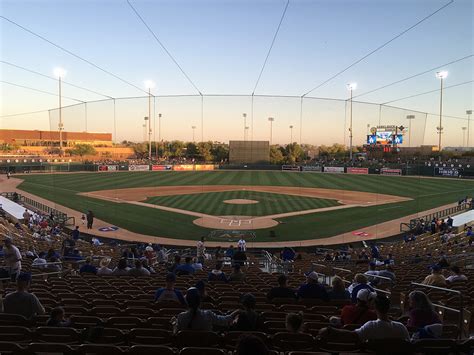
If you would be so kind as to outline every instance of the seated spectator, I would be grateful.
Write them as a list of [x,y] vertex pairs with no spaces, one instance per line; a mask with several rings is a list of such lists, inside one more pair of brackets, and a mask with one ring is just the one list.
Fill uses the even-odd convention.
[[215,259],[218,263],[219,261],[223,262],[224,260],[224,252],[223,252],[221,247],[219,246],[218,246],[215,251]]
[[85,264],[79,269],[80,274],[88,273],[89,274],[97,274],[97,268],[93,265],[92,264],[92,259],[91,257],[87,257],[85,261]]
[[286,247],[285,247],[281,253],[281,259],[284,261],[293,261],[295,257],[296,254],[292,248]]
[[367,277],[368,281],[372,286],[376,286],[380,280],[375,277],[371,277],[370,275],[374,275],[378,277],[379,273],[376,269],[376,263],[374,262],[370,262],[369,264],[369,268],[367,272],[365,274]]
[[409,305],[410,309],[409,314],[409,318],[406,326],[417,328],[421,328],[429,325],[434,324],[442,323],[438,315],[435,311],[433,306],[427,295],[421,291],[412,291],[409,295]]
[[79,226],[76,226],[74,230],[72,231],[71,235],[73,240],[76,241],[80,238],[80,235]]
[[51,310],[50,318],[49,318],[45,326],[52,327],[70,327],[72,324],[71,320],[66,319],[65,316],[65,312],[63,308],[61,307],[56,307]]
[[201,280],[197,282],[195,286],[198,290],[200,294],[201,300],[203,302],[208,302],[213,303],[214,301],[214,299],[208,295],[207,290],[206,284],[204,280]]
[[153,263],[154,260],[156,256],[156,254],[151,244],[150,244],[145,248],[145,252],[144,255],[146,259],[147,259],[149,263]]
[[303,315],[300,311],[300,313],[291,313],[287,314],[285,321],[285,326],[287,331],[291,333],[302,333],[303,323]]
[[142,265],[143,269],[146,269],[149,273],[150,274],[156,274],[156,272],[153,267],[149,265],[148,259],[145,258],[145,259],[140,260],[142,261]]
[[123,258],[121,258],[118,263],[114,270],[113,269],[112,275],[117,276],[119,276],[128,275],[128,271],[131,269],[127,266],[127,260]]
[[50,248],[47,253],[46,258],[46,260],[51,261],[51,257],[52,258],[60,259],[60,255],[52,248]]
[[397,339],[409,341],[410,337],[407,328],[401,323],[390,320],[388,313],[390,309],[390,300],[383,295],[380,294],[375,297],[375,308],[377,315],[377,320],[369,321],[354,331],[350,331],[331,327],[321,329],[319,334],[323,340],[328,338],[337,339],[338,336],[343,335],[353,335],[355,340],[357,339],[362,342],[370,340],[387,339]]
[[180,267],[181,260],[181,256],[177,254],[175,255],[174,256],[173,263],[167,267],[167,271],[172,272],[174,273],[176,270],[179,265]]
[[107,275],[111,275],[113,272],[113,270],[108,267],[111,261],[111,259],[109,258],[104,258],[100,260],[99,266],[100,266],[98,270],[97,271],[97,275],[102,275],[100,276]]
[[288,281],[287,277],[283,274],[279,275],[277,280],[278,284],[278,286],[271,289],[267,295],[267,300],[271,301],[275,298],[285,298],[294,299],[296,298],[296,294],[294,290],[289,287],[288,286]]
[[195,270],[192,265],[192,257],[189,256],[185,258],[185,263],[180,265],[176,267],[175,272],[176,275],[193,275],[195,272]]
[[239,264],[235,264],[233,268],[233,272],[229,275],[229,281],[236,281],[240,282],[241,281],[245,281],[245,274],[242,272],[241,267]]
[[363,289],[367,289],[371,291],[372,292],[374,292],[374,290],[368,283],[367,277],[364,275],[359,273],[354,276],[354,281],[348,288],[348,290],[351,295],[351,299],[353,303],[356,303],[357,299],[357,295],[359,291]]
[[307,279],[306,283],[300,286],[297,292],[297,298],[302,299],[320,299],[328,302],[329,298],[327,292],[324,286],[320,285],[318,281],[318,274],[313,271],[306,275],[306,279]]
[[377,319],[377,314],[371,308],[372,303],[376,296],[376,293],[371,291],[367,289],[361,289],[357,294],[357,302],[358,303],[344,306],[341,312],[341,325],[354,324],[364,324],[369,321]]
[[431,274],[427,276],[426,277],[422,282],[423,284],[441,287],[446,287],[446,280],[442,273],[442,268],[438,265],[433,265],[431,268]]
[[240,266],[244,266],[246,261],[247,261],[246,251],[239,248],[234,254],[233,261],[234,264],[239,264]]
[[230,245],[228,249],[226,250],[225,255],[226,257],[231,259],[232,260],[234,256],[235,250],[233,245]]
[[228,327],[232,323],[235,312],[233,314],[224,316],[218,315],[209,310],[200,310],[201,299],[199,291],[195,288],[189,288],[186,293],[186,303],[188,306],[188,310],[179,314],[176,319],[175,326],[175,332],[183,330],[193,330],[212,331],[214,326]]
[[396,277],[394,271],[394,270],[391,264],[387,264],[384,270],[380,270],[378,273],[378,277],[379,276],[391,279],[389,280],[380,279],[379,284],[385,284],[390,283],[392,284],[396,282]]
[[47,265],[48,271],[53,272],[58,272],[62,270],[62,263],[57,258],[53,257],[50,259],[50,263],[51,264]]
[[461,269],[457,266],[452,266],[451,268],[451,272],[452,274],[448,277],[446,278],[446,282],[451,283],[459,281],[466,281],[468,280],[467,276],[461,273]]
[[134,265],[135,267],[130,269],[128,272],[128,275],[136,277],[143,276],[149,276],[150,274],[150,272],[145,268],[143,268],[142,262],[140,259],[136,259]]
[[222,262],[217,262],[215,267],[208,275],[208,281],[219,281],[228,282],[228,280],[225,274],[222,270],[223,265]]
[[270,353],[266,345],[262,339],[254,335],[244,335],[239,338],[236,349],[234,355],[269,355]]
[[185,301],[181,292],[177,289],[175,289],[176,275],[170,272],[166,277],[166,287],[158,289],[155,294],[155,302],[178,302],[184,305]]
[[238,331],[260,331],[264,330],[264,323],[261,315],[255,311],[256,303],[256,297],[252,294],[248,293],[243,295],[241,301],[244,310],[237,311],[236,317],[233,324],[232,329]]
[[203,270],[203,266],[199,261],[197,257],[193,258],[193,261],[192,266],[195,271],[201,271]]
[[45,252],[40,252],[37,258],[34,259],[32,263],[32,266],[42,269],[46,268],[47,266],[45,265],[47,262],[45,258],[46,254]]
[[334,276],[332,282],[332,288],[328,293],[329,299],[332,300],[350,300],[350,292],[345,289],[344,284],[342,278],[338,276]]
[[45,309],[44,308],[38,299],[33,293],[29,293],[28,291],[31,281],[31,274],[27,273],[20,273],[17,279],[17,291],[7,294],[5,297],[2,304],[4,313],[8,313],[20,315],[30,319],[37,315],[41,315],[45,313]]
[[449,263],[444,252],[441,252],[440,258],[437,264],[439,267],[444,268],[448,268],[450,264]]

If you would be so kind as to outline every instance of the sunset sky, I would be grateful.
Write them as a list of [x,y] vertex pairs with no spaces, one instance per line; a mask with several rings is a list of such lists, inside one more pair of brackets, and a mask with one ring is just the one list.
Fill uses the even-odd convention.
[[[30,90],[25,86],[57,95],[58,81],[16,68],[13,64],[52,77],[55,66],[67,70],[66,82],[95,91],[96,94],[63,84],[63,106],[79,104],[62,110],[65,130],[111,132],[116,140],[143,140],[143,117],[148,115],[148,100],[145,96],[144,80],[153,80],[157,85],[151,92],[158,97],[152,99],[153,134],[155,138],[191,140],[192,126],[196,126],[196,139],[225,141],[243,138],[244,124],[242,113],[246,112],[250,138],[261,140],[270,140],[269,117],[273,117],[273,144],[290,142],[292,125],[293,141],[316,144],[348,143],[349,95],[346,83],[357,82],[356,96],[388,84],[468,56],[459,62],[441,67],[449,72],[444,86],[464,84],[445,90],[443,108],[444,116],[444,146],[462,146],[462,127],[467,126],[466,111],[473,108],[474,36],[474,10],[472,0],[457,0],[337,77],[308,94],[303,101],[302,121],[300,121],[301,96],[446,4],[450,0],[294,0],[290,2],[253,99],[253,123],[251,122],[252,102],[251,96],[286,3],[282,0],[129,0],[204,97],[200,95],[142,23],[125,0],[44,1],[0,0],[1,72],[0,128],[57,130],[58,111],[47,111],[58,107],[57,96]],[[388,124],[408,125],[407,115],[414,114],[416,118],[412,124],[412,145],[437,144],[436,128],[439,118],[439,91],[387,104],[400,109],[353,103],[354,140],[357,145],[365,140],[367,125]],[[420,76],[372,93],[357,97],[353,100],[379,104],[438,89],[441,82],[435,77],[436,69]],[[131,85],[103,72],[14,25],[10,20],[119,77]],[[162,113],[161,135],[158,130],[158,113]],[[471,124],[471,146],[474,145],[474,125]],[[278,95],[295,97],[263,97],[259,95]],[[159,97],[169,95],[191,95],[186,97]],[[106,95],[117,99],[98,102],[91,101],[106,100]],[[204,125],[200,122],[203,109]],[[212,96],[208,95],[242,95],[238,96]]]

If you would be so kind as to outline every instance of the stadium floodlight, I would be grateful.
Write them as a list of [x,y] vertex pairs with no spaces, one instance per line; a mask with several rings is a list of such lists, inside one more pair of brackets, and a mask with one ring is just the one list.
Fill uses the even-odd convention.
[[444,79],[448,76],[448,72],[446,71],[440,71],[436,73],[436,77],[441,80],[440,81],[440,102],[439,117],[438,136],[439,134],[438,147],[438,151],[441,152],[442,144],[442,132],[443,128],[442,123],[442,119],[443,99],[443,87]]
[[[144,83],[145,86],[148,90],[148,117],[151,117],[151,89],[155,88],[155,84],[153,81],[149,80],[145,80]],[[152,132],[151,125],[151,119],[149,120],[148,129],[148,159],[151,163],[152,156],[151,139]]]
[[272,117],[268,117],[268,121],[270,122],[270,147],[272,144],[273,128],[273,123],[275,119]]
[[357,87],[357,83],[353,82],[354,83],[348,83],[346,86],[349,91],[350,91],[350,126],[349,130],[350,134],[349,139],[350,137],[350,146],[349,151],[350,159],[352,162],[353,156],[352,152],[353,140],[353,104],[352,106],[353,100],[353,92]]
[[149,90],[154,88],[155,87],[155,83],[153,81],[149,80],[145,80],[144,83],[146,89],[150,89]]
[[194,144],[195,141],[195,132],[196,126],[193,125],[191,128],[192,128],[192,140]]
[[409,126],[408,130],[409,138],[409,147],[411,147],[411,123],[414,118],[415,120],[415,115],[408,115],[407,114],[406,119],[409,120]]
[[293,130],[294,126],[292,125],[289,126],[290,132],[290,144],[294,143],[293,142]]
[[60,80],[66,76],[66,70],[60,67],[56,67],[53,71],[54,75],[58,78],[58,86],[59,108],[59,120],[58,124],[59,138],[59,153],[62,157],[63,137],[62,133],[64,128],[62,118],[62,80]]
[[466,146],[469,147],[470,130],[470,117],[472,114],[472,110],[466,110],[467,118],[467,142]]
[[244,141],[246,141],[247,124],[247,114],[245,113],[242,114],[244,121]]

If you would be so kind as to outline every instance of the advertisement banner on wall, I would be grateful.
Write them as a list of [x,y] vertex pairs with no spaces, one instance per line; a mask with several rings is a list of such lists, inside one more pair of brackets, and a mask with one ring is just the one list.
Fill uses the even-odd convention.
[[195,165],[195,170],[200,171],[210,171],[215,169],[214,165],[210,164],[203,164],[199,165]]
[[188,164],[186,165],[174,165],[173,168],[174,171],[190,171],[194,170],[194,165]]
[[322,172],[322,167],[320,166],[303,166],[301,167],[303,172]]
[[281,171],[300,171],[300,167],[299,166],[289,165],[282,165],[281,169],[283,170]]
[[108,166],[106,165],[99,165],[98,167],[98,171],[103,172],[109,171],[108,170]]
[[108,171],[117,171],[118,169],[119,168],[115,165],[108,165],[107,168]]
[[402,170],[400,169],[383,168],[380,170],[380,174],[383,175],[402,175]]
[[350,174],[367,174],[369,173],[368,168],[350,167],[349,166],[346,170],[347,173]]
[[459,177],[460,173],[459,169],[457,168],[438,167],[438,168],[435,169],[435,174],[439,176],[452,177]]
[[172,165],[152,165],[151,168],[152,171],[171,171],[172,169]]
[[129,171],[149,171],[149,165],[129,165]]
[[327,173],[344,173],[344,167],[324,167],[324,169],[323,171]]

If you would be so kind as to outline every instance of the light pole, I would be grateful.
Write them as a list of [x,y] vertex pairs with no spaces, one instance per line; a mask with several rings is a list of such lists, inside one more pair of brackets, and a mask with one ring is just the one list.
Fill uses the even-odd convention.
[[353,96],[353,92],[357,87],[357,83],[349,83],[348,85],[347,83],[347,88],[350,92],[350,126],[349,130],[350,134],[349,139],[350,137],[350,145],[349,149],[350,159],[352,162],[353,156],[352,150],[353,144],[353,99],[352,101]]
[[370,123],[368,123],[367,126],[367,134],[366,135],[368,136],[370,132]]
[[59,153],[61,157],[63,154],[62,150],[63,144],[63,137],[62,133],[64,129],[62,118],[62,78],[64,78],[66,74],[65,70],[61,68],[55,68],[54,71],[54,75],[58,78],[59,94],[58,92],[59,100],[59,120],[58,124],[59,138]]
[[467,110],[466,113],[468,118],[467,123],[467,147],[471,146],[468,144],[470,144],[469,140],[470,136],[470,117],[472,113],[472,110]]
[[248,126],[246,126],[245,129],[245,141],[247,139],[248,135],[248,131],[250,127]]
[[244,141],[246,141],[247,123],[246,124],[247,114],[245,113],[242,114],[244,121]]
[[272,140],[273,130],[273,126],[274,118],[273,117],[269,117],[268,120],[270,123],[270,147],[272,144]]
[[192,140],[194,144],[195,142],[195,132],[196,126],[192,126],[191,129],[192,127]]
[[463,144],[463,147],[465,147],[465,135],[467,128],[468,127],[461,127],[463,132],[463,142],[462,140]]
[[436,73],[436,77],[441,80],[440,81],[440,99],[439,120],[439,127],[437,127],[438,132],[439,136],[438,145],[438,151],[441,152],[442,144],[442,129],[443,131],[442,122],[442,114],[443,94],[443,87],[444,79],[447,77],[448,73],[447,71],[441,71]]
[[[146,140],[146,129],[147,125],[146,122],[142,125],[143,129],[143,142],[147,141]],[[145,122],[147,119],[147,117],[144,117]]]
[[145,86],[148,90],[148,160],[151,161],[152,157],[151,137],[152,133],[151,122],[151,89],[155,87],[155,84],[150,80],[146,80],[145,82]]
[[290,130],[290,144],[294,143],[293,142],[293,130],[294,126],[292,125],[289,126]]
[[407,114],[406,119],[409,120],[409,125],[408,129],[409,137],[409,147],[411,147],[411,123],[414,118],[415,120],[415,115],[408,115]]
[[[158,148],[161,144],[161,121],[162,115],[160,112],[158,115],[158,125],[159,123],[158,130],[158,136],[159,134],[158,141],[157,151],[156,153],[157,159],[159,155]],[[164,146],[163,147],[164,149]]]

